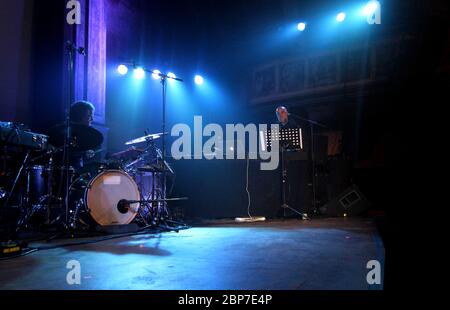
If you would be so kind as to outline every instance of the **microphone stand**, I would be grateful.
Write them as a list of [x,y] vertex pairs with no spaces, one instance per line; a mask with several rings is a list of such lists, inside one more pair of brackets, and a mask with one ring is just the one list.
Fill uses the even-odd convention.
[[69,224],[69,197],[70,177],[69,173],[70,167],[70,147],[72,135],[71,128],[71,115],[70,111],[71,107],[75,100],[74,90],[75,72],[74,70],[75,54],[86,55],[86,49],[82,47],[77,47],[72,41],[67,41],[66,46],[66,50],[68,54],[69,60],[68,65],[69,87],[68,97],[67,99],[65,115],[65,135],[63,149],[63,158],[65,178],[65,214],[64,223],[66,231],[70,226],[76,225],[73,223]]
[[315,154],[315,147],[314,130],[314,126],[317,126],[323,128],[328,128],[325,125],[315,121],[299,116],[298,115],[289,113],[289,116],[293,116],[295,118],[308,123],[310,125],[311,141],[311,148],[310,155],[311,153],[312,171],[312,181],[313,203],[313,208],[315,213],[318,214],[319,212],[317,205],[316,198],[317,184],[316,177],[317,179],[315,168]]
[[[75,99],[74,92],[74,88],[75,74],[74,70],[75,54],[86,55],[86,49],[82,47],[77,47],[72,41],[66,41],[66,51],[68,55],[68,68],[69,85],[65,113],[65,132],[63,148],[63,172],[61,177],[64,181],[65,185],[64,210],[65,212],[63,222],[64,232],[59,232],[47,239],[47,243],[59,237],[65,233],[69,233],[70,229],[75,227],[75,222],[76,216],[73,217],[73,222],[69,224],[69,197],[70,177],[69,173],[70,167],[70,148],[72,136],[71,123],[71,114],[70,112],[71,106]],[[55,220],[59,222],[60,216]]]

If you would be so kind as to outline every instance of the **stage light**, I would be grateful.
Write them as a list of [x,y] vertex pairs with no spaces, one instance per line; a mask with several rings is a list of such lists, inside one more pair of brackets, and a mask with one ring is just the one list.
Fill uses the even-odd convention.
[[174,73],[170,72],[167,74],[167,76],[169,79],[169,81],[173,82],[176,80],[173,80],[177,77],[176,76]]
[[304,31],[306,27],[306,24],[302,22],[300,22],[299,24],[298,22],[297,29],[300,31]]
[[378,1],[369,1],[365,6],[363,10],[363,14],[366,16],[371,16],[375,13],[378,8]]
[[336,18],[337,22],[341,23],[342,22],[345,20],[346,16],[347,15],[343,12],[341,12],[337,14]]
[[144,79],[145,77],[145,72],[143,68],[139,67],[134,69],[134,78],[137,79]]
[[161,71],[160,71],[156,69],[157,70],[153,70],[152,78],[156,80],[159,79],[160,79],[160,75],[158,74],[161,74]]
[[120,75],[126,75],[128,72],[128,67],[122,64],[118,66],[117,70]]
[[202,76],[198,75],[196,75],[194,79],[195,83],[198,85],[202,85],[204,82],[204,78]]

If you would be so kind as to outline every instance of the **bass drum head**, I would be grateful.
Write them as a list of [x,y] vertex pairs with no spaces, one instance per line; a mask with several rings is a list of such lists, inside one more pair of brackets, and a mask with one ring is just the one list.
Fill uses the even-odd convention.
[[140,195],[139,190],[135,182],[129,175],[122,171],[116,170],[106,170],[95,177],[90,183],[86,195],[86,200],[89,211],[89,214],[100,226],[128,224],[134,219],[137,213],[137,205],[132,205],[132,209],[125,213],[119,212],[117,205],[119,201],[123,199],[130,200],[140,200]]

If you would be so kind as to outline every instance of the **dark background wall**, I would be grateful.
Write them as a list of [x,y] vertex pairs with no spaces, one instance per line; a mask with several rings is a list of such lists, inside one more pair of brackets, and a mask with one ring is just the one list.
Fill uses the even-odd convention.
[[1,33],[3,38],[1,52],[2,66],[0,91],[2,95],[2,107],[0,111],[0,118],[5,121],[15,121],[24,123],[35,130],[41,132],[62,119],[64,108],[63,101],[64,95],[63,91],[64,53],[64,4],[60,1],[2,1]]
[[31,78],[30,77],[30,56],[32,21],[32,1],[24,1],[1,1],[0,6],[1,12],[6,12],[0,22],[0,34],[2,38],[2,47],[0,51],[0,57],[2,60],[2,67],[0,73],[0,86],[2,97],[2,107],[0,110],[0,119],[6,119],[28,121],[29,113],[29,94]]

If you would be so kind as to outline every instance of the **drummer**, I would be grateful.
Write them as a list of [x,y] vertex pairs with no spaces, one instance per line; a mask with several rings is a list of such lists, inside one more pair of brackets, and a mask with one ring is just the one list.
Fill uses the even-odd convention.
[[95,108],[93,104],[87,101],[78,101],[72,105],[70,110],[72,123],[88,126],[91,126],[93,121],[93,117],[95,110]]
[[[93,119],[95,108],[93,104],[87,101],[76,101],[71,107],[70,111],[71,123],[90,127],[92,125],[94,118]],[[96,150],[88,150],[81,154],[76,152],[71,157],[71,164],[76,168],[80,168],[84,166],[90,162],[96,161],[96,151],[100,150],[100,145]]]

